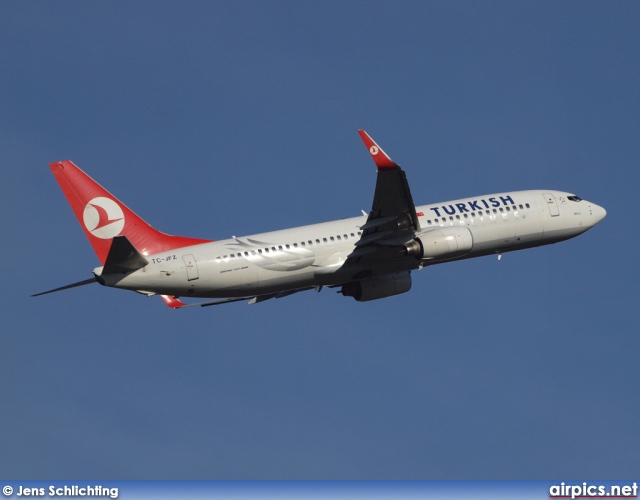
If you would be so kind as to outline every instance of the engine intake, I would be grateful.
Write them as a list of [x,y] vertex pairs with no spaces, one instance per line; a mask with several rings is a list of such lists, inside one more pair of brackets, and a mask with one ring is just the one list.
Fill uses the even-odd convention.
[[470,252],[473,247],[473,238],[470,230],[466,227],[443,227],[419,234],[415,239],[405,245],[405,253],[419,260],[445,260],[460,257]]

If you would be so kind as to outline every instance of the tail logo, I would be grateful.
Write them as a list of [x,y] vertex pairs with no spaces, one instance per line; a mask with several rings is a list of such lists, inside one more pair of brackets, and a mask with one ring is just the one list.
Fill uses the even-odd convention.
[[375,146],[371,146],[369,150],[370,154],[374,156],[378,154],[379,150],[379,148],[374,145]]
[[114,201],[105,197],[96,197],[88,202],[84,209],[83,218],[84,224],[87,230],[94,236],[103,239],[110,239],[120,234],[125,224],[124,214],[120,206]]

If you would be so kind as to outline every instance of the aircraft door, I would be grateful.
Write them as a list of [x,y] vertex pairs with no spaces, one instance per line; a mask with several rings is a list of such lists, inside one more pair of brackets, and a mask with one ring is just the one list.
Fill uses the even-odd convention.
[[559,210],[554,195],[551,193],[544,193],[543,196],[544,197],[551,216],[559,216]]
[[189,254],[182,257],[185,264],[185,267],[187,271],[187,277],[188,281],[199,279],[199,273],[196,260],[192,254]]

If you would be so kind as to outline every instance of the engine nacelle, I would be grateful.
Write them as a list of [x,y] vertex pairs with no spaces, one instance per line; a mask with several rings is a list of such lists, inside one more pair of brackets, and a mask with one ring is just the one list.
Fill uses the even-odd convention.
[[462,226],[457,227],[443,227],[424,232],[418,235],[417,238],[405,245],[406,253],[414,257],[419,260],[442,260],[460,257],[470,252],[473,247],[473,238],[469,228]]
[[369,301],[401,294],[409,291],[411,287],[411,278],[409,271],[388,275],[366,278],[343,285],[341,293],[345,296],[353,297],[358,301]]

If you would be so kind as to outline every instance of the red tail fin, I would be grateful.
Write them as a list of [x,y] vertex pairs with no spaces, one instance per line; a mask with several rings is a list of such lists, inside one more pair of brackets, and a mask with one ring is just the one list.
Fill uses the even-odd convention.
[[63,161],[50,164],[51,169],[100,261],[104,264],[114,236],[125,235],[136,249],[144,256],[181,247],[204,243],[212,240],[207,240],[167,235],[153,228],[70,161]]

